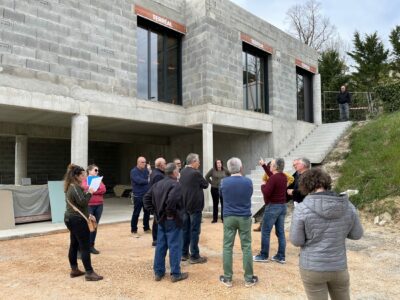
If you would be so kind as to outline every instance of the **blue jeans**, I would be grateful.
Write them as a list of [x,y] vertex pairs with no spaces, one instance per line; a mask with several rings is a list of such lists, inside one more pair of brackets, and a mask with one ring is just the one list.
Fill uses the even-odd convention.
[[202,212],[198,212],[190,214],[185,212],[183,223],[183,241],[182,256],[189,256],[189,245],[190,247],[190,252],[191,258],[196,259],[200,257],[198,244],[199,242],[199,237],[201,232],[201,228]]
[[[96,217],[97,224],[99,224],[101,216],[102,216],[103,208],[103,204],[99,205],[88,206],[89,212],[91,214]],[[95,231],[90,233],[90,245],[92,248],[95,244],[95,241],[97,233],[97,227]]]
[[157,276],[163,276],[166,270],[165,265],[165,259],[167,251],[169,249],[169,258],[171,271],[171,275],[176,277],[181,275],[181,271],[180,264],[182,253],[182,229],[176,225],[176,220],[166,220],[158,225],[157,242],[154,260],[154,271]]
[[285,253],[286,243],[284,225],[285,218],[287,211],[287,204],[270,204],[266,205],[264,214],[262,227],[261,232],[262,236],[261,245],[261,250],[260,254],[265,258],[269,258],[270,239],[270,235],[273,227],[275,224],[275,232],[278,239],[278,251],[276,255],[277,259],[285,259]]
[[340,116],[340,121],[348,121],[349,119],[349,104],[347,103],[342,103],[344,104],[339,104]]
[[143,225],[144,230],[148,230],[150,229],[149,222],[150,215],[148,211],[144,209],[143,204],[143,196],[137,197],[139,196],[134,196],[134,208],[131,220],[131,232],[137,232],[138,228],[137,227],[139,216],[142,209],[142,207],[144,212],[143,219]]

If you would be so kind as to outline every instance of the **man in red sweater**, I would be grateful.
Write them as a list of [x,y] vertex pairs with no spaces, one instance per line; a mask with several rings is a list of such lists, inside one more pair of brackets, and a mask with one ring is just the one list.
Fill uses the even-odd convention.
[[271,257],[271,260],[284,264],[285,262],[285,253],[286,243],[284,227],[284,222],[287,211],[286,199],[287,179],[286,175],[283,172],[285,163],[281,157],[273,160],[266,166],[264,161],[260,160],[260,164],[264,169],[270,178],[267,183],[262,185],[261,188],[266,206],[264,214],[261,232],[262,233],[261,250],[259,254],[253,257],[254,262],[267,262],[269,257],[270,239],[272,228],[275,224],[275,231],[278,238],[278,243],[279,245],[277,254]]

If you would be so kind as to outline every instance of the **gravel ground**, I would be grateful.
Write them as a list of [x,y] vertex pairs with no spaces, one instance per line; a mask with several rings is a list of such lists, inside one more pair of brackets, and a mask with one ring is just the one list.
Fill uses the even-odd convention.
[[[288,243],[287,252],[287,265],[282,265],[272,262],[254,264],[255,273],[260,279],[259,284],[251,288],[244,287],[241,259],[240,241],[236,240],[234,252],[234,279],[232,288],[228,288],[218,283],[218,278],[222,271],[222,235],[223,223],[211,224],[209,219],[204,219],[200,243],[201,254],[208,257],[209,262],[202,265],[191,265],[182,262],[182,270],[189,273],[188,280],[172,284],[167,275],[161,282],[154,282],[152,268],[154,250],[151,246],[151,234],[144,234],[139,238],[133,238],[129,232],[129,223],[106,225],[100,225],[98,236],[97,248],[101,251],[100,255],[92,256],[93,265],[96,271],[106,278],[101,282],[86,282],[83,277],[70,279],[67,255],[69,240],[69,233],[64,233],[0,242],[0,299],[207,299],[306,299],[298,271],[298,256],[299,250]],[[364,221],[366,229],[365,237],[359,241],[349,241],[348,246],[348,254],[352,299],[400,299],[398,284],[400,280],[400,236],[398,226],[386,227],[377,227]],[[260,246],[260,233],[253,233],[253,253],[257,252]],[[271,253],[277,250],[277,240],[272,236]]]

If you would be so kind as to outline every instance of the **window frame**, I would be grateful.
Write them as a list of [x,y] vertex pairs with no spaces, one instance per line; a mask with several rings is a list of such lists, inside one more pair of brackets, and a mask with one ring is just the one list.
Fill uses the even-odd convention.
[[[263,79],[264,85],[263,89],[264,95],[264,99],[259,99],[258,94],[258,88],[256,88],[256,104],[260,103],[260,107],[262,107],[261,103],[263,102],[264,111],[249,110],[251,111],[258,112],[266,114],[269,114],[269,91],[268,78],[269,80],[268,71],[268,63],[270,54],[248,44],[244,42],[242,44],[242,67],[241,69],[243,74],[243,54],[244,52],[246,57],[245,60],[246,74],[248,74],[248,57],[247,53],[258,58],[263,61],[262,66],[263,64],[264,74]],[[243,101],[245,105],[244,109],[249,111],[248,105],[249,101],[248,96],[248,75],[247,76],[246,80],[247,84],[243,97]],[[256,87],[258,84],[258,80],[256,77]],[[241,81],[243,82],[244,77]]]
[[[312,123],[314,122],[314,104],[313,83],[313,78],[314,74],[303,69],[297,66],[296,67],[296,104],[297,120]],[[303,114],[301,120],[299,117],[299,96],[298,92],[299,88],[298,84],[299,84],[298,76],[303,76]]]
[[[149,100],[177,105],[182,105],[182,39],[183,35],[175,31],[150,21],[142,17],[138,16],[137,19],[137,26],[147,31],[147,98],[144,100]],[[153,100],[151,97],[152,86],[152,82],[151,57],[151,32],[163,37],[163,51],[162,56],[163,58],[162,79],[164,83],[163,89],[164,99],[162,100]],[[177,96],[176,103],[171,102],[172,97],[168,98],[169,94],[168,89],[168,56],[167,47],[168,37],[176,38],[177,42]],[[139,94],[138,89],[138,84],[137,87],[137,94]],[[158,91],[158,85],[157,88]]]

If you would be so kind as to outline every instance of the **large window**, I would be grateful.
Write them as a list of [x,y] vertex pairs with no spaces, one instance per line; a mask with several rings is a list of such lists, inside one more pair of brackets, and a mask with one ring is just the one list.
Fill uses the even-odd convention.
[[264,113],[268,113],[267,72],[267,60],[268,56],[261,51],[244,43],[243,46],[242,58],[243,72],[243,93],[244,109]]
[[296,67],[296,73],[297,95],[297,119],[303,121],[309,122],[313,123],[313,104],[312,81],[312,74],[300,68]]
[[137,94],[138,98],[171,103],[176,104],[181,104],[181,39],[179,34],[168,29],[138,17],[137,40]]

